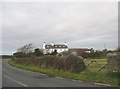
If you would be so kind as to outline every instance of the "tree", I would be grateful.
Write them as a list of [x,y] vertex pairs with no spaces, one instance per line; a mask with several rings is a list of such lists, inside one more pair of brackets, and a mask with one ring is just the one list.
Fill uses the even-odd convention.
[[41,52],[39,48],[37,48],[34,50],[34,54],[37,56],[40,56],[44,54]]
[[13,56],[17,58],[22,58],[26,57],[26,54],[22,52],[15,52],[17,53],[13,53]]
[[27,44],[17,50],[17,52],[27,53],[31,53],[33,48],[33,47],[32,43],[28,44]]
[[53,55],[57,55],[58,53],[56,49],[50,54]]

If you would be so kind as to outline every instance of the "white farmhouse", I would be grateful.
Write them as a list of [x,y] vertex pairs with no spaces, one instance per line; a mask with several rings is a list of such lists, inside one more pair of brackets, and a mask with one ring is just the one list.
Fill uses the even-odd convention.
[[63,51],[68,51],[68,47],[66,42],[63,44],[54,44],[53,42],[50,44],[46,44],[44,41],[43,46],[43,53],[45,54],[54,52],[56,49],[58,53],[65,52]]

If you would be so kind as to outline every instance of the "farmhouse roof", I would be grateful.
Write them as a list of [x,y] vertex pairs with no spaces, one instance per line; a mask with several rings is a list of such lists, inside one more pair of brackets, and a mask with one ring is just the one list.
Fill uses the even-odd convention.
[[83,48],[71,48],[68,50],[73,51],[91,51],[93,49]]

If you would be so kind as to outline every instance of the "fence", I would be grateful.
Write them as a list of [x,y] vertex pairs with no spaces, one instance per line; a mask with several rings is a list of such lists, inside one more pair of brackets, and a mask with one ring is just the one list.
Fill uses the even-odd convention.
[[98,72],[103,71],[103,72],[107,71],[107,65],[108,67],[107,60],[108,59],[87,59],[89,60],[85,60],[86,68],[87,66],[87,71],[96,72]]
[[115,52],[111,53],[108,54],[106,59],[91,59],[85,60],[86,66],[88,71],[93,71],[98,72],[102,71],[106,72],[107,71],[112,72],[116,72],[120,71],[120,52],[117,53]]

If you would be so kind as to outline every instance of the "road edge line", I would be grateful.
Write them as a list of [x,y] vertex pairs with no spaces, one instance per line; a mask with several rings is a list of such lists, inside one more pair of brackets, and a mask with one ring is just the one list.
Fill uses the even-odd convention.
[[20,85],[25,86],[23,87],[28,87],[28,86],[22,83],[8,77],[9,76],[4,75],[3,76],[12,81],[19,84]]
[[93,83],[97,85],[108,86],[112,86],[108,84],[97,83]]
[[56,78],[60,79],[64,79],[61,77],[56,77]]

